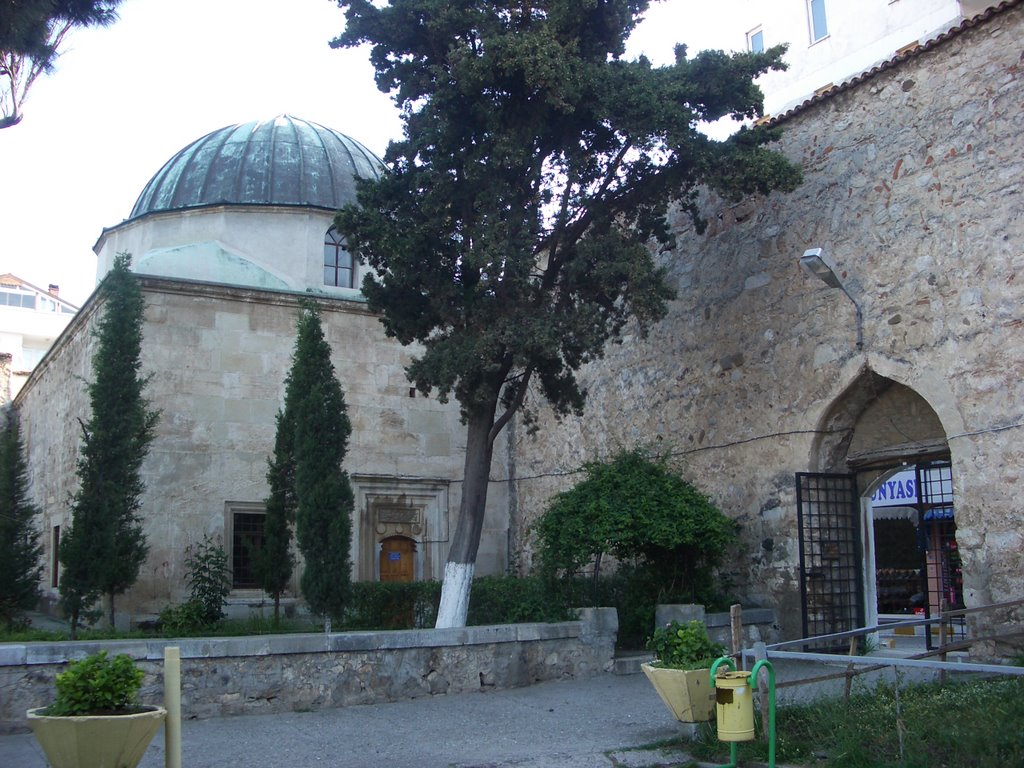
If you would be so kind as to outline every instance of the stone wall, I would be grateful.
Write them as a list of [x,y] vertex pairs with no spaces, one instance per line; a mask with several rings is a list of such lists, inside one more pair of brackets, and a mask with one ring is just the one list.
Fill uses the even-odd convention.
[[[266,474],[294,347],[299,295],[144,276],[141,280],[146,306],[141,370],[150,377],[145,394],[161,416],[141,472],[146,488],[140,506],[150,551],[135,587],[117,601],[123,618],[149,619],[167,605],[188,598],[183,552],[206,535],[219,539],[231,553],[233,513],[258,513],[267,494]],[[379,541],[391,535],[405,536],[416,541],[416,579],[441,578],[460,501],[465,432],[456,405],[412,391],[404,373],[414,351],[386,338],[378,317],[368,311],[364,301],[321,297],[321,319],[337,376],[344,390],[352,431],[344,467],[351,477],[358,507],[353,514],[352,562],[354,580],[377,579]],[[32,499],[40,509],[46,563],[44,599],[53,604],[58,592],[52,585],[54,526],[68,530],[81,426],[91,413],[85,382],[93,380],[92,364],[96,341],[93,333],[102,305],[95,294],[35,371],[16,401],[20,408]],[[504,573],[507,553],[504,483],[492,486],[478,561],[478,575]],[[236,590],[231,601],[257,605],[265,598],[259,590]],[[497,478],[505,473],[500,456],[492,469]],[[291,593],[297,595],[299,572],[295,573]]]
[[[743,527],[726,571],[745,604],[773,606],[787,638],[800,634],[799,554],[794,473],[804,471],[850,472],[844,452],[862,409],[847,398],[865,382],[894,381],[919,395],[934,413],[952,461],[959,543],[968,606],[1009,599],[1024,593],[1024,545],[1018,487],[1024,462],[1024,335],[1024,217],[1020,214],[1024,189],[1024,78],[1019,41],[1024,33],[1024,7],[1017,5],[785,118],[780,150],[803,167],[805,182],[794,192],[729,204],[706,194],[702,210],[710,225],[701,237],[682,215],[674,221],[678,245],[664,262],[678,295],[667,318],[645,340],[629,336],[581,374],[589,395],[585,416],[558,422],[542,413],[536,437],[519,431],[515,444],[514,515],[524,568],[531,561],[530,526],[552,495],[578,481],[581,464],[639,444],[670,455],[672,464]],[[804,272],[797,262],[806,248],[823,247],[853,300]],[[858,349],[855,301],[863,312],[863,347]]]
[[424,696],[516,687],[549,680],[590,677],[611,668],[618,622],[613,608],[582,609],[580,620],[551,624],[494,625],[460,629],[291,635],[146,641],[6,644],[0,648],[0,732],[24,729],[25,710],[52,702],[54,677],[67,662],[104,649],[111,655],[126,653],[135,658],[146,673],[141,701],[152,705],[162,701],[162,662],[165,646],[180,647],[183,718],[195,718],[310,710],[387,702]]

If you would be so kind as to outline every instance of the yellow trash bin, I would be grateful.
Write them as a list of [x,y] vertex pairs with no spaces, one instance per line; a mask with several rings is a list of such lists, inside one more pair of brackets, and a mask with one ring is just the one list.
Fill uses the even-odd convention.
[[727,742],[737,742],[753,740],[755,735],[753,700],[749,671],[731,671],[717,676],[714,681],[715,685],[716,715],[718,734],[718,740]]

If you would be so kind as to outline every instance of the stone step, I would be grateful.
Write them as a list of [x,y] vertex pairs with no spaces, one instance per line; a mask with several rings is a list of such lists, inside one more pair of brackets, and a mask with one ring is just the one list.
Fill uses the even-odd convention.
[[616,655],[613,661],[613,673],[617,675],[632,675],[641,673],[641,664],[650,661],[652,658],[651,654],[644,652],[638,653],[629,653]]

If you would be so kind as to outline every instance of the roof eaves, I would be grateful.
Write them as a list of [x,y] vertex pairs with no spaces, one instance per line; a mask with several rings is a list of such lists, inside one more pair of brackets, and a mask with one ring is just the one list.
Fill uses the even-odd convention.
[[773,127],[797,115],[812,106],[853,88],[883,72],[899,65],[937,47],[958,36],[967,30],[985,23],[993,17],[1021,4],[1024,0],[1003,0],[997,4],[991,6],[981,13],[964,20],[959,24],[923,43],[913,43],[899,49],[893,57],[837,85],[830,84],[818,89],[810,98],[778,115],[767,117],[758,122]]

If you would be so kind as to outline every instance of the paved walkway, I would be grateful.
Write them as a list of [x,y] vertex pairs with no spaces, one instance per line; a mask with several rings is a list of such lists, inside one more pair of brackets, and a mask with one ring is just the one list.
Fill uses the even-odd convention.
[[[336,768],[631,768],[688,764],[689,757],[676,749],[666,753],[653,746],[671,739],[679,744],[680,729],[643,675],[617,676],[608,674],[587,680],[550,682],[519,689],[424,698],[410,701],[300,713],[247,716],[188,721],[183,724],[183,768],[283,768],[317,766]],[[0,737],[0,765],[4,768],[45,768],[46,762],[31,733]],[[158,733],[140,768],[164,768],[163,735]]]

